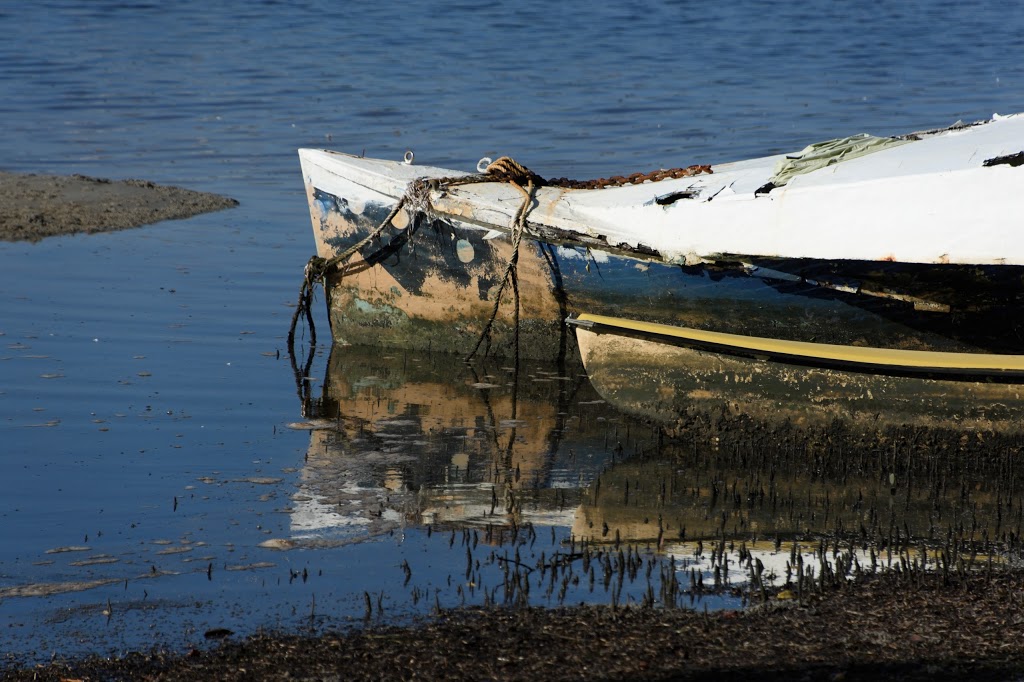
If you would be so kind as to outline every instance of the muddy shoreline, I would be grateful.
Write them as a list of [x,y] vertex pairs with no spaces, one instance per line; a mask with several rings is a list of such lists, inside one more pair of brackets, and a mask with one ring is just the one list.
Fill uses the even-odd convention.
[[111,180],[80,175],[64,176],[13,173],[0,171],[0,241],[36,241],[49,237],[83,233],[93,233],[132,228],[165,220],[179,219],[238,206],[237,200],[218,195],[170,186],[159,185],[143,180]]
[[229,636],[213,649],[178,654],[156,651],[67,662],[59,661],[36,667],[8,667],[1,678],[11,680],[208,680],[316,679],[321,680],[436,679],[459,680],[578,680],[613,679],[930,680],[960,676],[970,679],[1011,679],[1024,675],[1024,638],[1020,637],[1024,591],[1024,570],[1006,569],[955,576],[894,572],[857,581],[804,601],[771,599],[767,604],[744,611],[711,612],[641,608],[581,607],[552,610],[491,608],[448,611],[413,628],[376,627],[345,633],[263,635],[236,642],[226,633],[207,633],[207,637]]

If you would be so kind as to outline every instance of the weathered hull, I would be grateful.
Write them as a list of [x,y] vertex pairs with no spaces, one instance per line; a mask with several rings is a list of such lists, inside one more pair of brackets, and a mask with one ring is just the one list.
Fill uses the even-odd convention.
[[984,432],[1020,433],[1024,428],[1024,379],[996,382],[893,375],[833,369],[754,359],[647,339],[576,328],[583,363],[594,386],[603,397],[619,409],[681,431],[698,415],[719,414],[726,418],[739,415],[766,423],[788,422],[801,429],[820,429],[836,422],[864,434],[893,426]]
[[[917,288],[915,298],[859,294],[850,283],[850,262],[841,278],[821,279],[822,264],[805,263],[819,279],[790,275],[781,269],[799,270],[799,262],[772,263],[769,276],[750,276],[749,270],[671,265],[573,245],[523,239],[518,257],[519,345],[521,358],[572,358],[575,345],[562,320],[582,312],[628,316],[635,319],[736,333],[832,343],[929,349],[1013,352],[1024,349],[1021,273],[1015,268],[948,268],[964,285],[952,286],[933,270],[890,267],[885,275],[913,290],[911,283],[938,280],[940,285]],[[466,355],[476,346],[495,308],[495,300],[513,250],[510,238],[469,224],[402,213],[396,223],[361,249],[347,267],[328,273],[326,290],[334,339],[341,343],[451,352]],[[394,200],[354,185],[336,194],[308,185],[319,256],[329,258],[366,238],[390,212]],[[514,293],[509,286],[502,297],[485,349],[497,356],[512,356],[515,344]]]
[[[319,256],[328,260],[359,245],[347,264],[326,274],[331,327],[336,342],[467,353],[475,348],[494,317],[483,347],[493,355],[539,358],[572,357],[574,341],[561,321],[583,312],[735,333],[842,344],[968,351],[1024,352],[1024,254],[1018,229],[1024,173],[1012,152],[1024,143],[1024,116],[915,136],[918,141],[808,173],[764,193],[762,185],[781,156],[713,166],[713,173],[597,190],[545,186],[537,191],[526,215],[514,286],[505,277],[514,252],[514,222],[524,196],[507,182],[478,181],[470,184],[436,183],[379,229],[415,179],[463,176],[455,171],[360,158],[318,150],[299,151]],[[943,189],[951,182],[961,182],[959,194]]]
[[[326,285],[330,321],[335,341],[340,343],[468,354],[478,345],[493,310],[506,265],[512,254],[511,244],[505,239],[483,240],[484,232],[417,216],[405,226],[389,230],[358,253],[348,267],[328,273]],[[561,322],[568,313],[550,269],[551,247],[535,242],[523,243],[518,261],[519,317],[519,344],[523,358],[552,358],[569,356],[571,338]],[[366,237],[390,211],[390,205],[370,203],[361,216],[338,208],[318,221],[324,226],[318,235],[318,253],[326,258]],[[509,289],[481,349],[498,356],[511,356],[517,339],[513,318],[514,293]],[[342,203],[341,197],[329,199],[334,207]]]

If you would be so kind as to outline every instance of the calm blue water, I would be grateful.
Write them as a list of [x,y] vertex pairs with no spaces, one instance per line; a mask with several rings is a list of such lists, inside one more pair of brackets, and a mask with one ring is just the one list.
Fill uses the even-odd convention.
[[[412,148],[418,162],[470,170],[481,156],[512,155],[544,176],[591,177],[773,153],[853,132],[896,133],[1024,110],[1024,6],[945,2],[875,3],[554,3],[526,0],[515,3],[42,2],[0,4],[0,169],[14,171],[140,178],[226,194],[242,202],[231,211],[116,233],[0,247],[0,588],[102,579],[127,582],[49,597],[0,597],[0,620],[9,653],[24,657],[202,641],[203,629],[225,625],[241,633],[260,627],[293,627],[318,604],[339,618],[363,615],[363,592],[381,592],[392,578],[358,578],[427,555],[439,581],[452,570],[434,541],[418,530],[342,547],[269,554],[259,542],[294,535],[292,511],[311,443],[309,432],[285,427],[302,418],[292,370],[281,352],[302,267],[314,248],[294,149],[320,146],[396,159]],[[595,445],[593,462],[564,466],[582,481],[605,464]],[[331,587],[293,579],[303,569],[331,577]],[[320,349],[314,374],[324,377],[327,349]],[[160,550],[185,547],[191,564]],[[452,561],[458,568],[465,560],[456,543]],[[87,550],[46,554],[48,550],[80,546]],[[74,567],[80,556],[102,563]],[[446,585],[445,604],[460,601]]]

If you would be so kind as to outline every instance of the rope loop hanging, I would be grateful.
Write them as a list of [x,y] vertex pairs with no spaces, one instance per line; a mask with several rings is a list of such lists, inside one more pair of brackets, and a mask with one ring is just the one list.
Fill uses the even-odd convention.
[[[304,317],[310,329],[312,347],[317,341],[311,309],[315,284],[325,286],[328,275],[346,265],[351,257],[380,235],[403,209],[415,214],[432,214],[430,192],[454,186],[496,182],[510,184],[522,193],[523,200],[511,223],[512,252],[503,274],[489,318],[476,344],[467,359],[474,357],[490,334],[498,315],[503,294],[511,287],[513,294],[513,332],[515,356],[518,363],[520,302],[517,268],[520,244],[527,227],[527,216],[534,202],[537,188],[549,186],[586,190],[641,184],[714,172],[710,165],[700,165],[582,181],[565,178],[545,179],[510,157],[504,155],[493,161],[485,156],[477,165],[478,174],[436,178],[418,178],[409,182],[404,193],[384,220],[365,237],[342,252],[328,259],[312,256],[305,267],[297,305],[293,315],[288,336],[288,351],[293,355],[294,338],[299,319]],[[414,156],[408,151],[402,163],[411,164]]]

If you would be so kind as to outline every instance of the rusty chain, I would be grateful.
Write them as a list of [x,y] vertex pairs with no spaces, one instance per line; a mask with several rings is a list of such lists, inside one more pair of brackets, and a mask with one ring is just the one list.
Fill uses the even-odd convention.
[[657,182],[669,179],[675,179],[697,175],[714,173],[710,164],[696,164],[688,167],[657,170],[646,173],[634,173],[628,176],[618,176],[582,181],[565,178],[546,180],[547,185],[573,189],[598,189],[631,185],[638,185],[647,182]]
[[696,164],[683,168],[660,169],[645,173],[638,172],[625,176],[620,175],[588,180],[576,180],[563,177],[550,179],[545,179],[506,155],[488,164],[484,173],[450,178],[439,178],[429,182],[434,186],[451,186],[476,183],[499,182],[514,182],[522,186],[532,181],[536,188],[547,186],[574,189],[589,190],[640,184],[713,173],[711,164]]

